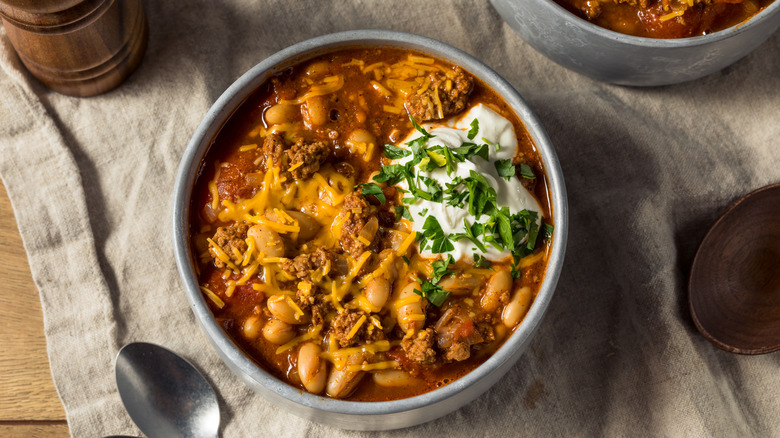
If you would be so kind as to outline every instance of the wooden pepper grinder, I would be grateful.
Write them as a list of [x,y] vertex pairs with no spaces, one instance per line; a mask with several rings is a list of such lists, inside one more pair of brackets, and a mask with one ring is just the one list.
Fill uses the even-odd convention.
[[29,72],[49,88],[60,93],[73,96],[92,96],[113,89],[131,74],[140,63],[146,48],[148,36],[148,27],[141,0],[0,0],[0,15],[10,41]]

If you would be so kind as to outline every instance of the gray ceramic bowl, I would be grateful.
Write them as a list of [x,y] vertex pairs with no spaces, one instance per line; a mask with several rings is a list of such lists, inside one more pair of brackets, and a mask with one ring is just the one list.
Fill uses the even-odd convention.
[[551,0],[491,0],[494,7],[509,25],[527,42],[538,51],[562,66],[602,81],[624,85],[641,86],[667,85],[696,79],[720,70],[744,57],[767,39],[780,25],[780,0],[775,2],[745,23],[705,36],[677,39],[655,39],[629,36],[599,27],[572,14]]
[[[438,41],[410,34],[388,31],[366,30],[332,34],[299,43],[267,58],[243,75],[225,91],[208,112],[194,134],[183,156],[175,183],[173,213],[173,236],[176,262],[186,293],[195,316],[226,365],[251,388],[275,405],[304,418],[346,429],[379,430],[407,427],[435,419],[453,411],[474,399],[493,385],[513,366],[532,338],[552,297],[562,266],[568,230],[568,217],[566,193],[558,159],[545,131],[530,109],[512,86],[491,69],[467,54]],[[244,99],[273,74],[283,70],[290,65],[334,49],[367,46],[380,46],[413,49],[464,67],[504,97],[523,122],[541,153],[548,176],[556,229],[552,251],[545,279],[537,298],[521,325],[497,352],[480,367],[458,380],[437,390],[415,397],[389,402],[354,402],[329,399],[303,392],[271,376],[242,352],[226,334],[215,320],[198,287],[189,242],[190,197],[200,164],[213,138],[230,115]]]

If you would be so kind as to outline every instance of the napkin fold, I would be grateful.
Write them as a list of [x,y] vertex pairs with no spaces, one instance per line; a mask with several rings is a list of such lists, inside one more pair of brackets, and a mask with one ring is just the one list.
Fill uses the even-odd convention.
[[[614,435],[703,436],[780,435],[780,354],[740,357],[715,349],[695,331],[687,306],[686,278],[698,243],[720,212],[740,195],[780,180],[780,123],[780,33],[735,65],[706,78],[680,85],[647,89],[606,85],[561,68],[526,46],[486,2],[454,1],[341,2],[236,0],[220,2],[171,0],[144,3],[150,27],[149,47],[140,68],[118,89],[92,98],[72,98],[48,91],[25,71],[0,28],[0,176],[8,190],[42,303],[50,365],[73,437],[139,433],[124,411],[113,379],[113,360],[120,346],[132,341],[156,342],[184,356],[202,370],[221,396],[222,436],[349,436],[531,436]],[[193,318],[175,270],[170,232],[171,191],[180,156],[204,113],[231,82],[265,57],[296,42],[328,33],[361,28],[395,29],[433,37],[469,52],[510,80],[538,114],[558,151],[569,195],[571,229],[565,264],[556,295],[530,348],[500,383],[469,405],[441,419],[409,429],[377,433],[352,432],[314,424],[275,407],[245,387],[222,363]]]

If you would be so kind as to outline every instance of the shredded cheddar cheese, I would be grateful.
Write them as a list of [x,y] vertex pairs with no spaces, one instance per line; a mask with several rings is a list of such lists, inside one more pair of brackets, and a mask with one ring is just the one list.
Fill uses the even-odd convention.
[[410,232],[401,244],[396,252],[396,255],[399,256],[406,254],[409,248],[414,241],[416,237],[416,232]]
[[275,353],[278,354],[288,350],[305,341],[314,339],[319,337],[322,326],[318,325],[313,328],[308,332],[304,334],[293,339],[285,344],[282,345],[276,349]]
[[394,368],[399,368],[400,364],[396,361],[384,361],[369,364],[365,364],[347,365],[345,368],[348,372],[365,371],[384,370]]
[[211,238],[207,238],[207,241],[212,249],[213,249],[218,258],[224,263],[231,269],[238,272],[238,268],[232,262],[230,258],[219,245],[214,242]]
[[360,328],[366,320],[366,315],[362,315],[358,320],[353,326],[349,332],[346,339],[350,339],[358,332]]
[[338,360],[345,360],[350,356],[362,353],[369,353],[373,354],[390,350],[391,346],[390,342],[386,340],[382,340],[371,343],[367,343],[361,346],[351,347],[339,349],[332,351],[322,352],[321,357],[327,360],[333,361]]
[[302,96],[298,98],[290,100],[283,100],[279,103],[291,105],[300,105],[306,102],[313,97],[317,96],[321,96],[333,93],[341,89],[344,85],[344,79],[343,75],[337,75],[339,76],[325,78],[322,84],[314,86]]
[[225,290],[225,294],[227,297],[231,297],[236,287],[236,281],[230,279],[227,283],[227,289]]
[[679,10],[660,16],[659,19],[662,23],[663,22],[673,19],[680,16],[684,15],[685,11],[686,10]]
[[364,251],[361,255],[355,262],[354,266],[350,269],[349,276],[351,278],[355,278],[365,263],[372,254],[368,251]]
[[421,301],[422,297],[418,295],[414,294],[416,295],[411,295],[401,299],[399,299],[393,302],[393,305],[396,309],[404,306],[410,304],[416,303]]
[[203,291],[209,299],[211,299],[220,309],[224,307],[225,303],[213,292],[209,289],[204,286],[200,286],[201,291]]
[[303,315],[304,317],[304,313],[300,307],[293,300],[290,296],[285,296],[285,298],[288,304],[294,311],[296,316],[295,315],[296,320],[300,320]]

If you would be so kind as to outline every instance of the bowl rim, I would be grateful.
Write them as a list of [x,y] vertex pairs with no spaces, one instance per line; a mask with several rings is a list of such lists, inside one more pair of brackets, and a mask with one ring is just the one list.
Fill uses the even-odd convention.
[[682,38],[665,39],[634,36],[607,29],[590,22],[565,9],[554,0],[537,0],[538,4],[547,9],[558,18],[570,23],[579,29],[619,43],[623,43],[638,46],[661,49],[668,48],[696,47],[727,39],[735,35],[743,33],[776,15],[780,15],[780,0],[775,0],[764,9],[745,21],[725,29],[706,35]]
[[[568,234],[568,205],[565,186],[559,160],[546,131],[530,108],[511,84],[482,62],[459,49],[437,40],[405,32],[369,29],[333,33],[302,41],[265,58],[233,82],[208,111],[194,133],[183,154],[174,185],[172,217],[174,255],[178,271],[193,313],[210,340],[224,361],[227,354],[235,366],[257,383],[291,402],[328,413],[354,415],[384,415],[412,411],[449,400],[466,388],[475,385],[511,360],[513,365],[539,325],[554,293],[562,268]],[[219,129],[244,100],[273,73],[293,64],[329,51],[353,46],[392,47],[416,50],[461,66],[501,95],[525,126],[540,153],[547,174],[551,200],[551,209],[555,225],[554,238],[545,278],[534,302],[522,323],[495,353],[482,364],[466,375],[440,388],[412,397],[390,401],[372,402],[345,401],[307,393],[274,377],[246,355],[222,329],[213,316],[197,283],[189,250],[189,232],[190,196],[202,159]]]

